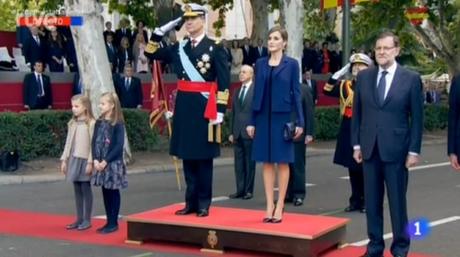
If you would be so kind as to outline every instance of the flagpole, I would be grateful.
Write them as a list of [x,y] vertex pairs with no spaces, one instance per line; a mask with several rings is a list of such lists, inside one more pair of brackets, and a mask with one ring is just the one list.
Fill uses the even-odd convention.
[[[181,192],[181,183],[179,169],[178,159],[176,156],[172,156],[175,169],[176,179],[179,192],[180,190]],[[164,107],[167,113],[169,111],[168,104],[168,98],[166,97],[166,93],[164,89],[163,83],[157,83],[157,87],[161,87],[162,88],[158,88],[157,93],[159,89],[160,90],[161,90],[163,97],[163,101]],[[153,64],[152,71],[152,78],[153,80],[153,76],[157,76],[159,79],[161,75],[161,73],[158,61],[155,60]],[[172,127],[170,119],[167,119],[168,133],[168,137],[170,141],[172,134]]]
[[343,11],[342,30],[342,40],[343,44],[342,49],[342,66],[345,66],[348,62],[351,50],[350,35],[350,20],[351,10],[350,12],[351,7],[350,0],[343,0],[342,11]]

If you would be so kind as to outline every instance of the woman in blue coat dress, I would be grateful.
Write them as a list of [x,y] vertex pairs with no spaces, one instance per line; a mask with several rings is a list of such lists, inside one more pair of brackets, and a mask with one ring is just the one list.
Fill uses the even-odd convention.
[[[288,35],[285,29],[276,26],[269,30],[268,39],[268,49],[270,53],[269,57],[259,58],[256,63],[255,70],[256,75],[252,108],[253,112],[251,125],[247,127],[247,133],[254,139],[252,155],[254,160],[263,163],[263,176],[266,199],[266,213],[263,223],[278,223],[282,221],[284,203],[289,177],[289,163],[294,163],[294,146],[292,140],[285,140],[283,135],[285,124],[291,121],[291,113],[295,110],[297,119],[294,138],[299,137],[303,132],[304,120],[301,107],[299,63],[294,59],[282,54],[287,44]],[[278,172],[279,201],[274,205],[275,166],[277,166]]]

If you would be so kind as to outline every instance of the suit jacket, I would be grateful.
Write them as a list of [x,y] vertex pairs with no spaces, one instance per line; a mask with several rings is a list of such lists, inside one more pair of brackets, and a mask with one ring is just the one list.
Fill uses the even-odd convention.
[[81,79],[78,72],[76,72],[74,76],[72,88],[72,93],[73,95],[82,94],[84,93],[84,89],[83,82],[79,80]]
[[315,106],[315,104],[318,98],[317,91],[317,85],[316,80],[312,80],[311,78],[310,82],[311,80],[311,87],[309,86],[308,85],[307,81],[303,81],[303,83],[307,85],[310,91],[313,103],[313,106]]
[[40,44],[38,44],[32,36],[31,36],[26,39],[24,46],[23,44],[23,54],[27,63],[31,63],[30,64],[32,68],[36,61],[40,60],[44,62],[45,65],[46,57],[46,41],[41,38],[40,39]]
[[452,80],[450,88],[449,97],[449,103],[448,126],[448,150],[447,148],[448,155],[453,154],[460,156],[460,130],[459,132],[460,124],[460,75],[456,75]]
[[[304,120],[301,102],[301,95],[299,83],[299,63],[294,59],[285,55],[284,55],[278,66],[274,71],[272,82],[273,84],[272,95],[277,96],[272,98],[272,112],[288,112],[295,111],[297,115],[297,124],[304,124]],[[253,103],[252,107],[254,112],[259,112],[262,107],[262,103],[267,80],[269,75],[269,68],[268,57],[263,57],[256,62],[255,79]],[[252,121],[252,125],[256,122]],[[293,105],[295,109],[292,109]]]
[[142,105],[143,95],[141,83],[140,79],[135,77],[131,77],[131,83],[128,90],[125,85],[125,81],[126,77],[120,76],[117,80],[115,84],[116,91],[118,96],[120,100],[121,106],[123,108],[137,108],[138,105]]
[[124,49],[120,48],[117,55],[118,60],[117,65],[119,73],[123,73],[124,71],[124,67],[127,60],[132,64],[133,60],[132,48],[130,48],[126,49],[126,50],[128,54],[128,59],[126,59],[126,54]]
[[252,59],[252,54],[251,56],[252,50],[252,46],[249,46],[248,51],[245,50],[245,46],[243,46],[241,47],[243,54],[243,60],[242,64],[244,65],[245,64],[252,66],[254,63],[256,61]]
[[244,98],[243,103],[240,102],[239,97],[241,93],[242,87],[238,88],[235,92],[232,99],[231,126],[231,133],[233,134],[234,140],[238,139],[240,137],[244,139],[250,139],[250,138],[246,131],[246,127],[250,124],[252,115],[252,101],[254,89],[254,81],[247,90]]
[[[314,119],[315,121],[314,112],[314,103],[312,97],[311,91],[308,85],[304,83],[300,84],[301,97],[302,111],[304,118],[304,123],[302,124],[298,124],[304,129],[304,133],[297,139],[293,141],[296,142],[304,142],[305,140],[306,135],[314,136]],[[292,116],[294,120],[295,118],[295,113],[292,113]]]
[[125,33],[122,33],[122,29],[120,28],[121,29],[117,29],[115,32],[114,44],[117,46],[121,45],[120,44],[120,42],[123,37],[127,37],[130,42],[131,42],[132,33],[130,29],[129,28],[125,29]]
[[47,75],[41,74],[43,83],[44,95],[43,97],[38,97],[39,89],[39,85],[36,78],[35,73],[30,73],[25,75],[23,83],[23,93],[24,105],[28,105],[32,109],[44,109],[52,105],[52,93],[51,88],[50,79]]
[[422,84],[420,75],[414,72],[397,65],[393,80],[390,88],[383,104],[379,105],[377,86],[378,67],[373,67],[358,73],[353,102],[352,131],[352,146],[360,145],[364,160],[370,159],[375,145],[377,144],[381,160],[385,162],[397,162],[404,161],[409,152],[420,153],[421,143],[423,128],[423,99]]
[[114,44],[112,42],[112,47],[111,49],[107,43],[105,44],[108,58],[110,64],[111,62],[112,64],[112,71],[116,71],[117,70],[118,62],[118,51]]
[[251,47],[250,54],[251,57],[250,58],[254,64],[259,58],[268,56],[268,51],[266,47],[262,47],[262,53],[259,52],[258,46],[256,47]]

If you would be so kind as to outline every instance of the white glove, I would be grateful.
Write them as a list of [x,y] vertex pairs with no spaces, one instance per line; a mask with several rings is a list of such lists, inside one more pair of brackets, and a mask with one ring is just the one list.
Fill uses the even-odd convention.
[[173,116],[173,112],[169,111],[166,111],[164,115],[167,120],[170,120]]
[[214,125],[219,124],[221,124],[223,121],[224,114],[220,112],[217,113],[217,118],[210,121],[210,124]]
[[348,72],[350,67],[350,63],[347,64],[342,68],[338,71],[336,72],[332,75],[332,79],[337,80]]
[[180,17],[176,19],[172,21],[171,21],[164,25],[159,28],[155,28],[154,33],[155,34],[159,36],[164,36],[166,32],[170,31],[172,29],[178,25],[181,22],[182,18],[183,17]]

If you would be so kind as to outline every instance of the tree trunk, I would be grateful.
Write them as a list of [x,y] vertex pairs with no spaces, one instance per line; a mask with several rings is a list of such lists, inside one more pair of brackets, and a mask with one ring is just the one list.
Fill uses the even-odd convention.
[[268,27],[268,7],[267,7],[269,3],[268,0],[251,0],[253,19],[253,21],[252,34],[250,38],[252,42],[256,42],[260,39],[262,39],[265,43],[267,39]]
[[[85,90],[85,95],[89,96],[92,104],[92,109],[96,118],[101,114],[98,107],[99,100],[101,95],[106,92],[114,92],[114,86],[110,67],[103,37],[103,28],[102,7],[98,1],[90,0],[65,0],[65,6],[67,11],[67,15],[72,16],[83,16],[83,26],[75,27],[71,28],[73,38],[77,57],[80,77],[82,80]],[[131,162],[132,156],[126,132],[125,130],[124,158],[125,162]]]
[[102,94],[106,92],[114,92],[114,87],[109,63],[103,37],[103,19],[101,15],[102,7],[98,1],[88,0],[64,0],[68,16],[83,16],[83,26],[76,26],[71,28],[75,46],[80,76],[85,87],[85,94],[89,96],[92,103],[92,108],[96,118],[100,113],[98,107],[99,99]]
[[284,13],[285,21],[285,27],[288,33],[287,55],[291,57],[296,59],[299,63],[299,69],[301,66],[301,61],[303,49],[303,35],[304,33],[302,24],[304,24],[304,15],[303,0],[284,0],[283,3],[282,12]]

